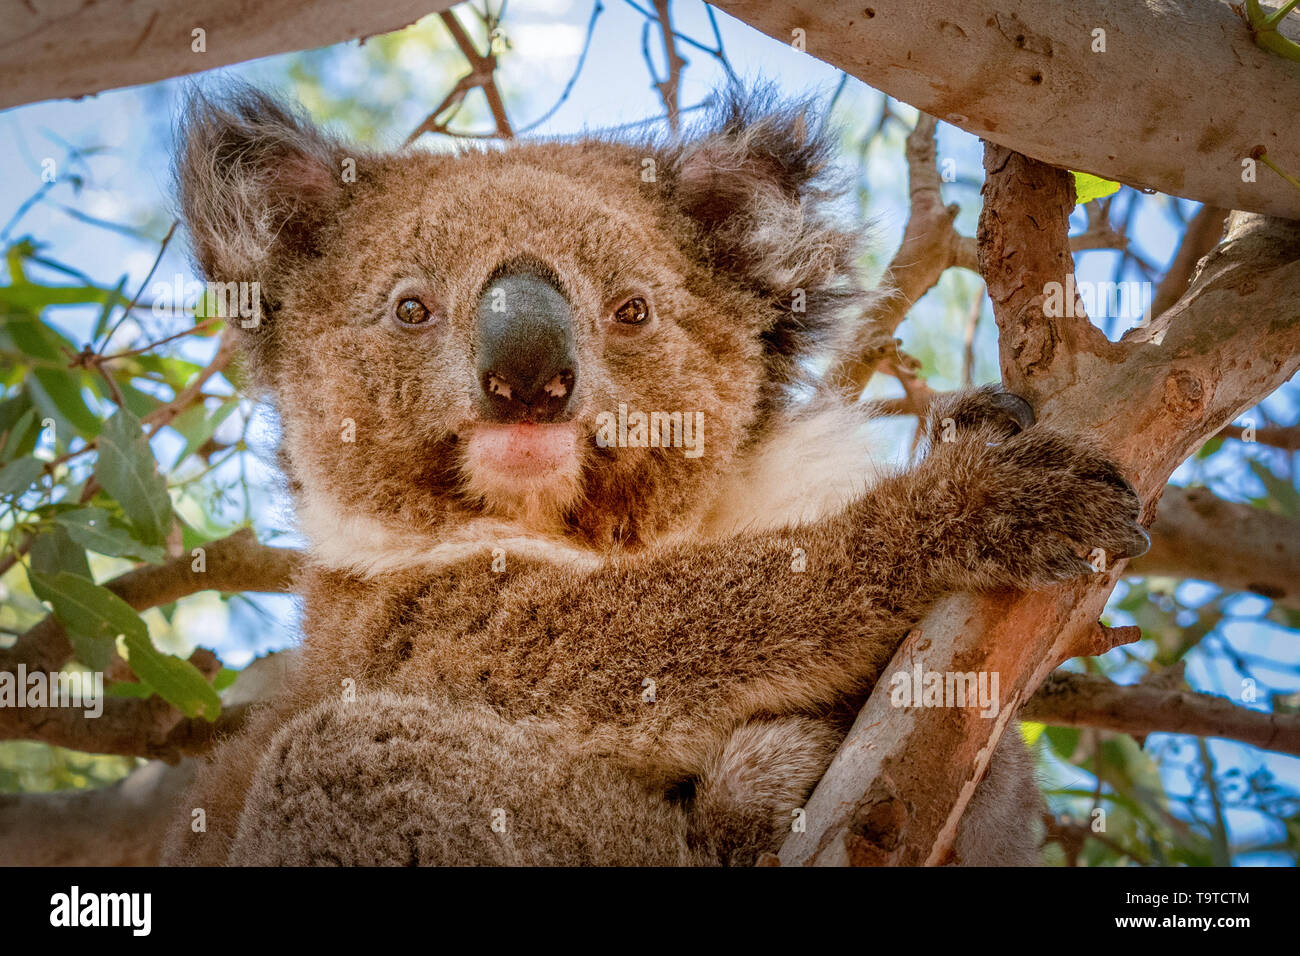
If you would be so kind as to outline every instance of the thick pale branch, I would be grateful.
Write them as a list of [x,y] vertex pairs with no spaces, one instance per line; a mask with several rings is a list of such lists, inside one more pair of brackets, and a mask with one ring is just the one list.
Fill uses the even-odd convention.
[[[873,0],[868,4],[846,0],[718,0],[717,6],[785,44],[800,36],[808,53],[921,110],[983,138],[1051,164],[1223,207],[1300,218],[1300,190],[1261,163],[1245,176],[1242,163],[1260,145],[1294,177],[1300,150],[1300,89],[1294,63],[1258,48],[1227,0],[1191,0],[1177,4],[1159,0],[1042,2],[1038,0]],[[1294,17],[1280,25],[1292,39],[1300,36]]]
[[1226,699],[1182,689],[1134,685],[1117,685],[1102,676],[1058,672],[1050,677],[1022,709],[1022,718],[1054,725],[1101,728],[1140,736],[1161,732],[1236,740],[1267,750],[1300,756],[1300,715],[1267,713],[1240,707]]
[[[300,49],[310,49],[401,29],[426,16],[452,6],[451,0],[379,0],[361,5],[350,0],[262,0],[253,8],[220,0],[103,0],[93,3],[53,4],[0,0],[0,108],[43,99],[84,96],[104,90],[200,72],[237,62]],[[194,31],[203,30],[201,45]]]

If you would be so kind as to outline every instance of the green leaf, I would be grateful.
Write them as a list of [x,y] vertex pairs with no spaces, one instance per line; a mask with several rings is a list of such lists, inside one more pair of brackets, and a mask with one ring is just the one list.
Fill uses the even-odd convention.
[[21,495],[40,479],[44,471],[44,462],[32,457],[23,457],[0,468],[0,498],[16,497]]
[[1067,761],[1071,760],[1077,749],[1080,736],[1080,732],[1077,728],[1048,726],[1043,732],[1051,744],[1053,749],[1062,759]]
[[[129,276],[123,274],[117,285],[110,295],[105,297],[104,304],[94,325],[91,337],[92,341],[98,341],[107,329],[110,316],[118,302],[124,299],[123,293]],[[123,308],[130,303],[123,301]]]
[[125,405],[136,416],[142,418],[156,410],[163,402],[154,396],[140,390],[136,388],[128,382],[122,380],[120,376],[115,376]]
[[1219,450],[1223,445],[1225,440],[1222,435],[1215,435],[1205,442],[1195,454],[1195,459],[1204,459],[1209,457]]
[[238,398],[232,397],[209,415],[206,408],[201,404],[193,406],[182,413],[172,422],[172,427],[186,438],[186,445],[174,462],[174,467],[196,452],[203,444],[209,440],[220,425],[238,407]]
[[1111,195],[1118,191],[1121,187],[1120,183],[1108,180],[1085,173],[1079,172],[1072,172],[1074,183],[1077,203],[1081,204]]
[[53,524],[44,530],[34,539],[30,552],[30,563],[33,570],[42,574],[52,576],[62,571],[70,572],[91,581],[92,576],[84,550],[75,543],[63,528]]
[[34,403],[44,415],[55,419],[58,433],[66,438],[71,434],[78,434],[88,439],[100,434],[101,420],[87,406],[81,390],[84,379],[83,373],[49,368],[34,368],[27,383]]
[[77,351],[68,339],[34,315],[26,314],[9,314],[0,319],[0,349],[19,354],[27,360],[26,364],[42,364],[66,369],[69,351],[75,355]]
[[117,301],[124,307],[130,302],[119,293],[90,285],[74,286],[51,286],[28,282],[22,282],[0,287],[0,307],[6,310],[36,312],[48,306],[104,303]]
[[119,409],[105,425],[99,439],[99,452],[94,474],[102,487],[120,503],[144,544],[162,546],[172,525],[172,509],[164,478],[158,473],[155,459],[137,418],[126,409]]
[[58,514],[54,519],[57,524],[65,528],[72,540],[83,547],[107,556],[132,558],[151,563],[160,563],[166,555],[161,546],[146,545],[133,539],[127,528],[123,527],[110,513],[98,508],[83,508]]
[[173,655],[165,654],[153,647],[146,630],[142,633],[129,633],[124,637],[128,658],[133,672],[143,681],[150,685],[158,695],[189,717],[200,716],[210,721],[216,720],[222,707],[218,694],[194,665]]
[[175,392],[179,392],[203,367],[199,364],[173,356],[161,356],[150,353],[146,353],[132,357],[127,361],[142,370],[157,375]]
[[156,692],[146,682],[116,681],[105,686],[105,695],[111,697],[141,699],[146,699]]
[[34,594],[52,605],[55,615],[64,625],[72,642],[78,660],[92,669],[101,671],[107,668],[112,659],[115,641],[118,635],[135,636],[148,641],[147,627],[137,613],[120,598],[107,589],[73,573],[62,571],[52,575],[32,570],[27,574]]
[[39,435],[39,429],[36,425],[36,409],[32,406],[29,395],[25,389],[10,399],[0,404],[0,462],[9,461],[22,455],[32,454]]
[[1277,476],[1261,462],[1253,459],[1247,463],[1250,469],[1265,487],[1270,502],[1276,505],[1275,511],[1292,516],[1300,515],[1300,493],[1287,481]]

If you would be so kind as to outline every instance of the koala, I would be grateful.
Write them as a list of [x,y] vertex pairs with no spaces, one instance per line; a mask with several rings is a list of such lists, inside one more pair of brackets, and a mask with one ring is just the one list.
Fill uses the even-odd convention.
[[[231,321],[256,386],[277,411],[281,463],[309,553],[300,581],[304,632],[287,685],[212,755],[176,814],[164,860],[189,865],[748,865],[777,848],[895,649],[938,597],[950,591],[1041,587],[1088,572],[1091,549],[1132,556],[1146,549],[1136,494],[1114,465],[1088,444],[1036,423],[1025,401],[988,387],[938,401],[927,451],[906,468],[881,462],[869,439],[870,410],[826,401],[809,390],[809,373],[839,345],[864,303],[853,271],[858,239],[836,214],[832,138],[809,103],[786,104],[768,92],[728,92],[700,128],[670,140],[623,140],[596,135],[442,153],[366,150],[339,142],[269,95],[238,88],[191,101],[180,139],[177,188],[198,266],[209,281],[257,283],[259,315]],[[1034,863],[1040,798],[1022,742],[1007,734],[961,823],[953,863]],[[206,831],[190,828],[196,807],[205,809]]]

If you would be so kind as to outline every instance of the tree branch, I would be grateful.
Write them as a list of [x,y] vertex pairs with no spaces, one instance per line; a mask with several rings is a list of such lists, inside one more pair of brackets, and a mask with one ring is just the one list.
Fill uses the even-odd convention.
[[664,104],[670,129],[676,132],[680,124],[680,93],[681,73],[686,64],[676,46],[671,19],[670,0],[654,0],[654,7],[662,36],[665,53],[666,76],[663,81],[656,80],[655,85]]
[[1244,442],[1261,444],[1291,452],[1300,451],[1300,425],[1263,427],[1255,429],[1248,435],[1245,427],[1234,425],[1226,425],[1219,434]]
[[1188,224],[1173,260],[1156,290],[1149,312],[1153,318],[1163,313],[1178,300],[1187,289],[1199,261],[1215,247],[1222,236],[1228,210],[1205,204]]
[[905,144],[910,187],[910,215],[900,247],[895,254],[866,313],[862,317],[851,345],[826,374],[825,382],[849,400],[856,400],[879,366],[895,352],[894,333],[915,302],[934,286],[946,269],[958,264],[959,252],[964,251],[963,264],[974,266],[969,240],[960,236],[952,226],[960,206],[942,204],[935,135],[937,120],[922,113]]
[[[361,6],[350,0],[313,0],[309,8],[298,0],[261,0],[251,16],[249,7],[220,0],[104,0],[94,3],[60,5],[4,0],[0,20],[0,108],[50,98],[79,97],[105,90],[199,72],[242,61],[300,49],[311,49],[403,28],[434,12],[453,6],[451,0],[378,0]],[[197,50],[196,28],[204,31],[202,48]]]
[[[143,565],[105,583],[106,587],[138,611],[162,605],[204,590],[215,590],[227,593],[250,591],[280,593],[289,591],[302,557],[296,550],[260,545],[251,529],[243,528],[222,539],[204,545],[204,571],[193,571],[194,560],[188,553],[156,565]],[[20,636],[12,647],[0,651],[0,670],[14,671],[20,663],[29,671],[56,671],[72,657],[72,647],[60,622],[51,614]]]
[[[80,709],[60,707],[0,707],[0,739],[30,739],[89,752],[151,757],[170,760],[207,750],[219,735],[237,730],[246,715],[241,707],[225,708],[216,722],[186,718],[159,697],[143,699],[107,697],[102,715],[89,721]],[[205,546],[205,571],[194,571],[188,554],[157,565],[140,566],[104,585],[137,610],[158,606],[203,590],[287,592],[303,556],[297,551],[259,545],[251,529],[245,529]],[[61,624],[51,615],[20,636],[13,647],[0,652],[0,669],[15,674],[20,664],[28,672],[57,672],[72,656],[72,647]],[[199,650],[190,659],[210,678],[220,665],[210,652]]]
[[[1073,197],[1068,176],[987,144],[985,202],[980,227],[980,256],[998,324],[1004,382],[1031,401],[1041,422],[1090,438],[1112,456],[1150,506],[1174,469],[1207,438],[1274,390],[1300,367],[1300,224],[1234,213],[1224,242],[1204,261],[1187,294],[1148,328],[1130,332],[1121,343],[1108,343],[1084,316],[1044,316],[1045,289],[1072,271],[1066,234]],[[1099,653],[1112,643],[1096,622],[1124,565],[1119,562],[1091,577],[1037,592],[949,596],[940,602],[899,649],[807,805],[808,830],[789,837],[779,856],[784,864],[840,864],[844,863],[937,864],[950,861],[957,828],[1001,735],[1020,707],[1059,663],[1075,655]],[[889,688],[892,673],[908,672],[917,660],[929,671],[998,673],[1001,697],[997,720],[982,719],[974,709],[891,707]]]
[[0,795],[0,856],[8,866],[157,866],[166,830],[179,802],[194,777],[195,763],[187,760],[172,766],[157,761],[138,768],[118,783],[96,789]]
[[477,88],[483,91],[496,125],[494,136],[510,140],[514,135],[495,77],[496,57],[490,45],[487,54],[480,54],[454,13],[448,10],[438,14],[469,65],[469,72],[460,78],[440,103],[407,138],[404,145],[408,145],[427,132],[458,136],[468,135],[454,132],[447,127],[451,117],[443,120],[438,119],[448,110],[461,105],[469,91]]
[[1254,592],[1292,607],[1300,607],[1300,519],[1217,498],[1206,488],[1184,488],[1168,485],[1159,502],[1158,516],[1151,528],[1152,550],[1129,563],[1126,573],[1206,580],[1229,590]]
[[[1068,4],[1031,0],[874,0],[868,5],[848,0],[719,0],[716,6],[786,44],[803,29],[808,52],[891,96],[987,140],[1050,164],[1223,207],[1300,219],[1300,190],[1261,162],[1246,179],[1242,163],[1261,145],[1274,157],[1300,157],[1300,105],[1293,62],[1260,49],[1226,0],[1172,4],[1146,0],[1118,4],[1105,0],[1073,0]],[[1292,17],[1279,26],[1292,39],[1300,34]],[[1089,103],[1107,103],[1105,110],[1090,109]]]
[[1057,726],[1092,727],[1140,736],[1160,732],[1235,740],[1270,751],[1300,756],[1300,715],[1267,713],[1238,706],[1226,699],[1183,689],[1143,685],[1116,685],[1104,676],[1059,672],[1050,676],[1020,712],[1023,718]]

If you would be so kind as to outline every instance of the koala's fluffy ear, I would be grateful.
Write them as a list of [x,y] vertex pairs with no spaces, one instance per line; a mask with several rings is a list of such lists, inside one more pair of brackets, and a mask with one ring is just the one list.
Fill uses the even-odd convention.
[[339,169],[342,148],[315,128],[309,121],[271,97],[248,87],[238,87],[214,99],[197,92],[191,97],[181,130],[176,175],[182,215],[190,230],[198,265],[210,281],[267,280],[269,274],[290,258],[313,255],[319,229],[344,198]]
[[792,379],[795,360],[824,343],[839,329],[846,306],[862,294],[853,276],[857,243],[855,235],[842,224],[833,207],[843,190],[835,186],[832,164],[837,145],[813,103],[781,103],[769,88],[749,92],[734,87],[721,94],[712,120],[678,147],[673,164],[673,199],[699,225],[705,253],[713,263],[774,300],[782,314],[764,334],[771,356],[777,360],[776,378]]

